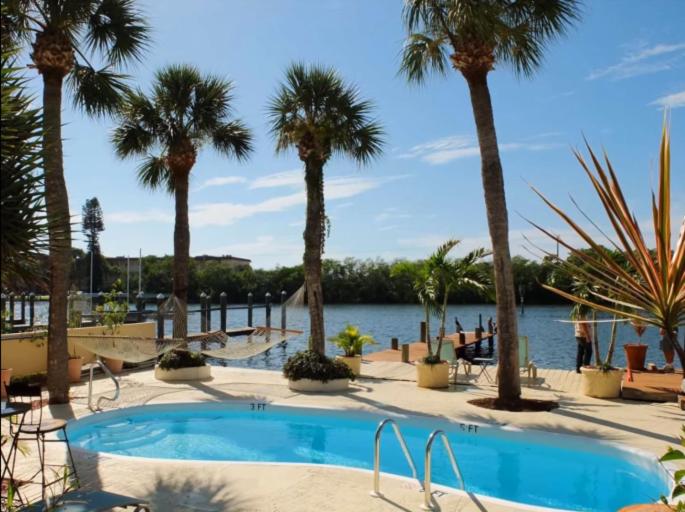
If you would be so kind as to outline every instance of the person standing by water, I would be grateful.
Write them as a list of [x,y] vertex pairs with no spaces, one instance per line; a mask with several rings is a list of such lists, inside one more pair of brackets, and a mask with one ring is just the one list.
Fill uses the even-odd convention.
[[576,373],[581,373],[580,368],[583,366],[589,365],[592,357],[592,348],[593,330],[591,325],[586,319],[586,315],[580,315],[574,318],[574,332],[577,345],[576,368]]
[[660,348],[663,352],[665,361],[666,363],[664,367],[664,372],[673,372],[674,370],[673,364],[674,360],[675,351],[674,344],[674,340],[676,340],[678,335],[677,330],[673,333],[672,339],[666,336],[666,332],[664,329],[660,329],[660,333],[661,337],[660,342]]

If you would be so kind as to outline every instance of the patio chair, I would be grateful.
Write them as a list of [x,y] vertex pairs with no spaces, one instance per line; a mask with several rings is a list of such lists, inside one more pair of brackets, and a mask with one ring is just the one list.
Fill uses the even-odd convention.
[[[17,426],[10,424],[11,429],[17,429],[15,434],[17,443],[24,441],[34,441],[37,447],[39,462],[39,470],[28,480],[32,480],[40,475],[43,501],[47,496],[47,490],[54,484],[61,483],[66,486],[63,491],[73,490],[72,483],[78,481],[76,469],[66,431],[67,420],[43,417],[42,391],[40,385],[34,384],[15,383],[7,386],[8,402],[28,403],[33,405],[25,415],[22,423]],[[66,464],[47,464],[46,459],[46,447],[47,443],[62,443],[66,444],[67,458]],[[48,469],[53,469],[54,474],[52,479],[48,479]],[[65,468],[65,472],[61,473],[57,470]]]
[[528,379],[537,379],[537,367],[531,359],[530,361],[529,345],[529,341],[528,336],[519,336],[519,362],[520,370],[527,372]]
[[[115,508],[125,508],[133,507],[135,512],[149,512],[150,509],[146,501],[126,496],[104,491],[72,491],[61,496],[57,501],[49,510],[56,512],[93,512],[106,511]],[[21,512],[42,512],[45,508],[45,503],[42,501],[21,509]]]
[[441,348],[440,355],[441,360],[448,362],[450,366],[450,373],[452,378],[450,383],[457,384],[458,371],[460,364],[464,367],[464,371],[466,375],[470,374],[471,364],[466,360],[458,358],[456,349],[450,340],[445,340]]

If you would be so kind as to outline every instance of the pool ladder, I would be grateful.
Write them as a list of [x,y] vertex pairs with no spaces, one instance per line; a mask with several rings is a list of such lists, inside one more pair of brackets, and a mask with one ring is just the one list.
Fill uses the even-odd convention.
[[383,430],[386,425],[391,424],[405,456],[412,473],[413,478],[417,480],[420,490],[424,492],[424,502],[421,508],[425,510],[433,510],[434,506],[431,500],[432,496],[431,489],[432,448],[434,442],[437,437],[441,437],[449,458],[454,473],[460,485],[461,491],[465,490],[463,478],[450,443],[444,431],[440,430],[434,430],[429,436],[426,445],[424,459],[425,474],[423,484],[419,479],[414,461],[409,451],[404,438],[397,424],[393,419],[388,418],[381,421],[376,430],[374,442],[374,465],[373,490],[370,494],[375,497],[381,497],[380,486],[380,441]]
[[[100,402],[104,400],[113,401],[118,400],[120,393],[120,385],[118,380],[114,376],[106,365],[97,357],[95,361],[90,364],[89,373],[88,402],[88,406],[91,411],[94,412],[101,410]],[[113,397],[100,396],[98,399],[94,408],[92,402],[93,375],[95,366],[99,366],[105,375],[109,376],[115,385],[115,393]]]

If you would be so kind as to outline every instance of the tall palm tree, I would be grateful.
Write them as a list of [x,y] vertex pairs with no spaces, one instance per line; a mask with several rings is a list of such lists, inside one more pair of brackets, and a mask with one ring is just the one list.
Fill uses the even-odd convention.
[[189,258],[190,238],[188,212],[188,199],[189,177],[195,163],[198,151],[208,143],[219,153],[242,160],[246,159],[252,149],[252,135],[243,123],[232,118],[233,82],[212,76],[203,76],[196,67],[185,65],[171,65],[156,72],[150,97],[139,90],[128,94],[120,112],[119,124],[113,133],[112,140],[119,158],[144,157],[138,169],[139,182],[153,189],[162,187],[175,196],[174,260],[173,265],[173,293],[175,297],[173,337],[185,338],[187,334],[187,299],[189,279]]
[[346,84],[332,68],[294,64],[287,69],[285,79],[269,106],[272,132],[276,139],[276,151],[282,152],[292,147],[297,147],[299,159],[303,162],[306,188],[306,224],[304,234],[304,268],[308,306],[310,317],[310,349],[325,354],[325,339],[323,309],[323,293],[321,281],[321,265],[327,222],[324,203],[324,166],[334,154],[346,155],[360,164],[365,164],[382,152],[382,127],[370,118],[372,104],[359,98],[358,89]]
[[404,47],[401,69],[410,81],[422,83],[430,72],[446,73],[448,63],[465,78],[469,89],[480,149],[486,210],[493,251],[497,305],[499,363],[498,367],[499,399],[503,406],[518,401],[521,392],[518,362],[518,344],[515,293],[508,239],[508,221],[503,176],[487,78],[497,62],[511,64],[518,73],[529,75],[540,65],[546,45],[565,30],[579,15],[579,0],[410,0],[406,0],[403,14],[408,34]]
[[44,160],[47,216],[51,219],[49,227],[49,246],[50,298],[48,332],[48,385],[51,403],[68,402],[67,358],[67,297],[71,256],[70,219],[67,189],[64,177],[61,128],[62,91],[65,77],[69,83],[74,103],[90,115],[110,114],[118,105],[122,93],[126,88],[124,77],[115,70],[128,61],[140,58],[148,40],[148,28],[141,14],[134,6],[134,0],[3,0],[4,11],[2,17],[3,43],[7,40],[31,45],[31,67],[37,70],[43,80],[43,156]]

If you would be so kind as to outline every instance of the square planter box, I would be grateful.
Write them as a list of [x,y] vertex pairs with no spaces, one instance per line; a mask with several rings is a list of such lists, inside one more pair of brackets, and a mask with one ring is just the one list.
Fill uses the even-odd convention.
[[345,378],[341,379],[336,379],[330,380],[325,383],[321,381],[308,379],[290,380],[287,382],[290,390],[302,392],[334,392],[346,390],[349,384],[349,379]]

